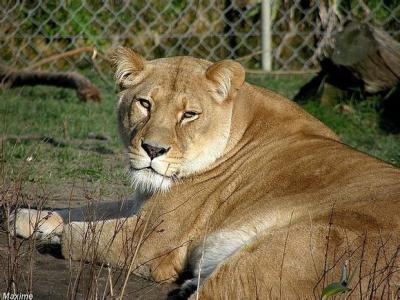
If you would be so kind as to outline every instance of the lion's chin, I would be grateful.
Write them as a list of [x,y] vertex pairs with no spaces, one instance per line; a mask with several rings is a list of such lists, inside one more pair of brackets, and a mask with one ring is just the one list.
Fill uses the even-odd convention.
[[130,168],[130,172],[132,185],[135,189],[140,189],[141,191],[150,192],[164,191],[168,190],[171,186],[173,181],[171,178],[161,175],[149,168],[141,169],[138,170]]

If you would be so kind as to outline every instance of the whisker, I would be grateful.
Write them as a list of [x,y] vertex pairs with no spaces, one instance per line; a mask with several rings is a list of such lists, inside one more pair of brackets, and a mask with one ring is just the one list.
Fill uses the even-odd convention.
[[182,158],[183,156],[184,155],[180,156],[168,156],[168,159],[177,159],[177,160]]
[[136,157],[145,158],[147,157],[139,153],[128,153],[128,156],[131,157]]
[[177,165],[175,164],[181,164],[182,160],[183,159],[177,160],[171,160],[167,159],[169,160],[161,161],[164,162],[173,164]]
[[163,166],[165,164],[169,164],[171,168],[172,167],[175,168],[180,167],[181,163],[179,162],[171,162],[167,161],[169,162],[162,162]]

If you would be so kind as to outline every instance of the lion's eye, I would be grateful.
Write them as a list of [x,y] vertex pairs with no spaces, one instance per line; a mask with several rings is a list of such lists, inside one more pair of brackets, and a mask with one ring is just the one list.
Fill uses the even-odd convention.
[[143,99],[141,98],[139,99],[138,100],[138,101],[142,107],[143,107],[147,110],[150,110],[151,109],[151,105],[150,101],[146,100],[148,99]]
[[182,117],[182,119],[191,119],[199,115],[197,114],[199,113],[192,111],[188,111],[184,113]]

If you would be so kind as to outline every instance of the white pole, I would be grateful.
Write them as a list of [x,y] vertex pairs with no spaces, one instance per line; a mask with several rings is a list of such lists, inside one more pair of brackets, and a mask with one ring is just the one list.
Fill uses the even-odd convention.
[[272,71],[272,49],[271,26],[271,1],[275,0],[262,0],[261,5],[261,22],[262,30],[261,34],[262,60],[262,69],[265,71]]

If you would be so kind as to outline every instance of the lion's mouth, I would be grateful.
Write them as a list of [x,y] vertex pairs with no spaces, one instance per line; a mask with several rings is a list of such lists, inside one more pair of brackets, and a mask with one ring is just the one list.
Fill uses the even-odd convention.
[[131,172],[135,172],[139,171],[148,170],[150,172],[152,172],[164,177],[170,177],[157,171],[153,168],[151,166],[140,168],[136,168],[132,165],[131,164],[129,168]]

